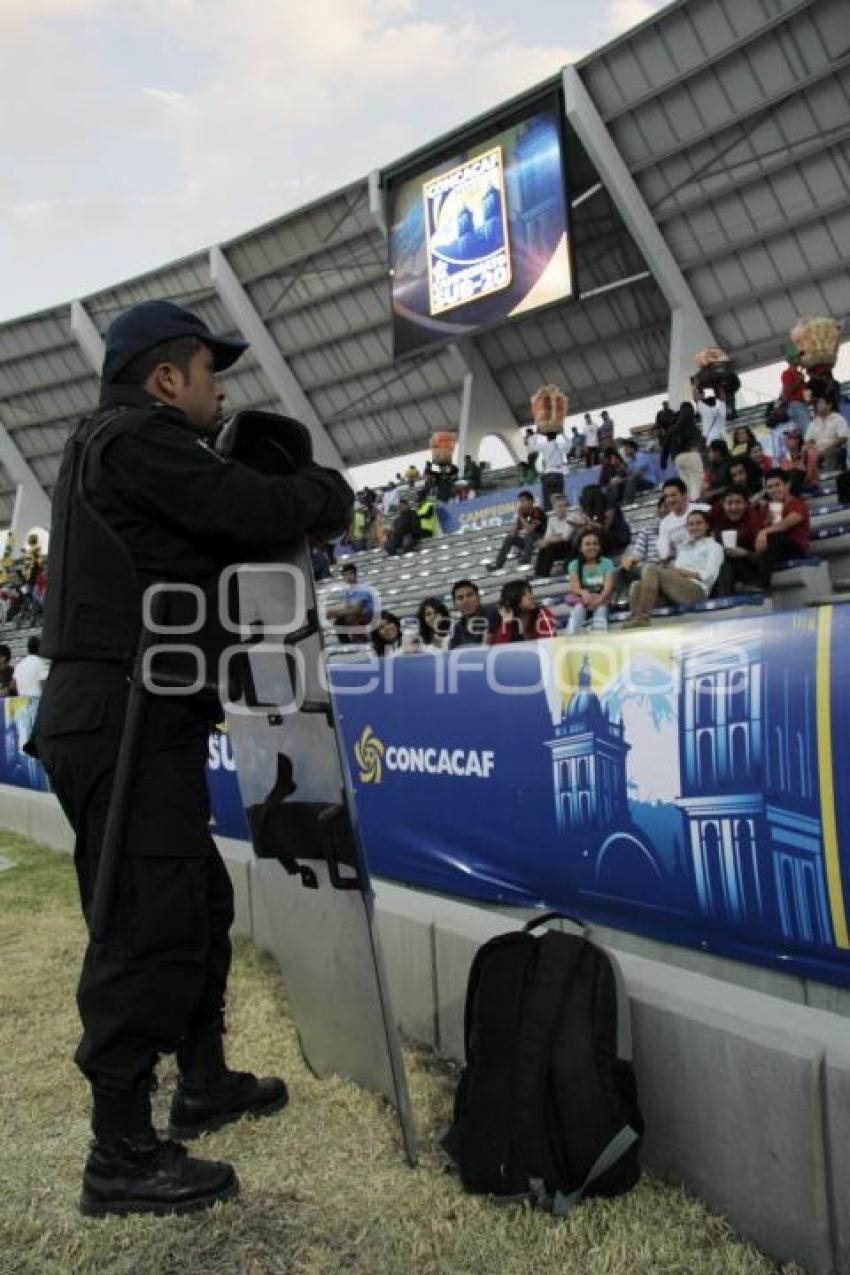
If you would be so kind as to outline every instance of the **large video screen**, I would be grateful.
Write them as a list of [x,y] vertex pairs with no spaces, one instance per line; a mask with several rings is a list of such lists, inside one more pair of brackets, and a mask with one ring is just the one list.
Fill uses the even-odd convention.
[[451,340],[572,296],[573,288],[560,104],[554,97],[530,107],[513,124],[447,150],[430,166],[388,177],[386,184],[395,357],[404,357],[432,343]]

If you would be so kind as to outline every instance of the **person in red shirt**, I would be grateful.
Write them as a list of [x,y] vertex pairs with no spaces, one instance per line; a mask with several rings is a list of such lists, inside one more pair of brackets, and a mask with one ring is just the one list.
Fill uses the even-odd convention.
[[735,585],[752,586],[759,580],[755,549],[756,538],[766,520],[766,510],[763,503],[751,504],[746,488],[733,485],[710,511],[709,520],[712,532],[724,549],[724,564],[721,570],[716,591],[719,596],[727,596],[734,592]]
[[515,546],[520,549],[521,569],[531,568],[533,556],[537,542],[542,537],[546,523],[546,516],[541,508],[535,505],[531,491],[520,491],[517,498],[517,515],[513,527],[504,540],[494,563],[489,565],[491,570],[502,568],[511,550]]
[[799,353],[792,349],[786,355],[787,365],[781,376],[781,401],[787,411],[789,422],[803,432],[807,429],[810,419],[809,409],[806,400],[806,379],[800,367]]
[[536,603],[530,586],[525,579],[507,581],[502,588],[499,603],[501,622],[500,627],[489,639],[489,645],[553,637],[557,634],[557,622],[550,609]]
[[790,493],[790,473],[774,467],[766,476],[766,523],[758,532],[755,539],[756,562],[761,586],[766,589],[769,585],[772,572],[777,565],[790,559],[808,557],[810,550],[810,524],[809,511],[806,502]]

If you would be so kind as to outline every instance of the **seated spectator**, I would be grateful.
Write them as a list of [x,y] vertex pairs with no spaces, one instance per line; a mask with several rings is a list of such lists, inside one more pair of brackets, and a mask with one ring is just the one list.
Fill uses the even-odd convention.
[[779,462],[778,467],[789,473],[791,494],[799,496],[804,493],[817,494],[820,490],[820,470],[816,448],[813,444],[803,441],[803,435],[800,429],[794,426],[784,431],[786,454]]
[[344,644],[355,642],[365,642],[369,635],[368,631],[374,614],[375,600],[371,588],[357,585],[357,567],[352,563],[344,563],[341,569],[341,574],[345,589],[340,603],[327,611],[328,618],[334,621],[339,641]]
[[11,658],[11,648],[3,642],[0,646],[0,698],[14,697],[18,692],[15,683]]
[[439,529],[439,522],[437,514],[436,500],[422,485],[417,492],[417,501],[415,513],[418,526],[418,539],[429,539],[436,535]]
[[631,532],[619,506],[609,504],[601,488],[594,484],[589,484],[582,489],[579,496],[579,514],[582,526],[592,527],[601,533],[603,550],[609,557],[620,554],[630,542]]
[[749,456],[750,460],[760,468],[765,475],[775,464],[772,459],[765,455],[764,450],[761,444],[757,442],[751,450]]
[[500,625],[489,639],[490,645],[552,637],[557,634],[557,622],[551,612],[544,606],[536,603],[530,586],[525,579],[506,581],[502,588],[499,603]]
[[561,561],[566,562],[573,550],[573,538],[577,529],[581,526],[581,515],[577,512],[570,514],[567,499],[564,495],[554,496],[552,512],[548,516],[545,532],[543,536],[537,543],[538,550],[535,562],[535,575],[548,578],[556,562]]
[[409,552],[413,550],[419,537],[419,521],[408,496],[402,496],[398,502],[398,508],[386,546],[386,552],[388,556],[394,556],[400,552]]
[[712,592],[723,564],[723,549],[711,536],[707,511],[695,508],[687,514],[687,539],[677,547],[676,562],[667,565],[647,566],[642,572],[640,581],[630,586],[630,602],[631,616],[624,627],[633,628],[650,625],[652,609],[660,598],[675,603],[692,603],[705,600]]
[[467,646],[484,644],[486,639],[499,628],[500,620],[498,609],[493,604],[482,604],[478,588],[472,580],[463,579],[455,582],[452,589],[453,604],[459,613],[459,620],[455,623],[449,642],[449,649]]
[[737,426],[733,433],[732,445],[730,450],[733,456],[749,455],[753,447],[757,445],[758,441],[752,430],[746,426]]
[[402,645],[402,631],[400,619],[393,613],[382,609],[371,636],[372,646],[377,656],[383,657],[396,650],[400,650]]
[[417,618],[422,645],[438,649],[446,649],[449,643],[452,627],[451,617],[448,609],[441,599],[434,597],[426,597],[420,604],[417,610]]
[[640,459],[638,445],[633,439],[625,439],[622,444],[621,451],[628,475],[623,490],[623,503],[627,505],[634,504],[639,493],[654,489],[655,483],[648,477],[648,468],[645,462]]
[[624,489],[629,476],[625,462],[614,446],[607,446],[602,453],[602,463],[598,483],[599,487],[603,490],[609,504],[622,504],[624,497]]
[[502,568],[512,548],[519,548],[522,567],[530,569],[535,547],[544,534],[546,518],[541,508],[534,503],[534,497],[530,491],[520,491],[517,498],[517,514],[513,527],[504,540],[494,563],[489,564],[489,569],[494,570]]
[[671,478],[664,482],[662,489],[666,512],[659,522],[658,551],[659,560],[664,566],[675,559],[679,548],[689,537],[687,520],[691,507],[688,500],[686,483],[680,478]]
[[730,457],[729,472],[729,480],[731,485],[745,488],[751,500],[762,498],[764,490],[765,473],[752,459],[748,454]]
[[848,427],[847,422],[839,410],[839,398],[836,389],[828,389],[814,400],[814,415],[806,434],[806,442],[814,446],[821,470],[833,470],[841,468],[846,455],[846,446],[848,438]]
[[660,459],[661,469],[666,469],[668,459],[672,461],[680,478],[685,482],[689,499],[694,502],[699,499],[702,488],[704,471],[703,456],[703,437],[696,419],[693,402],[684,399],[666,435]]
[[701,499],[708,501],[712,501],[720,498],[729,486],[729,471],[730,454],[727,442],[720,440],[715,440],[708,446],[707,463],[704,475]]
[[658,544],[660,520],[667,512],[667,498],[662,494],[657,503],[655,519],[642,525],[621,557],[614,581],[614,595],[619,596],[626,587],[639,578],[642,569],[646,564],[656,565],[659,560]]
[[39,654],[40,648],[40,637],[32,634],[27,641],[27,655],[20,660],[14,669],[14,681],[18,694],[32,698],[40,696],[50,670],[50,662]]
[[736,584],[745,587],[757,586],[758,576],[755,547],[756,538],[765,521],[765,508],[762,501],[751,505],[745,487],[731,487],[724,495],[721,502],[710,511],[710,522],[713,533],[723,548],[724,560],[719,579],[717,592],[723,597],[734,593]]
[[615,568],[612,559],[602,556],[601,538],[595,530],[589,528],[580,532],[577,541],[577,556],[569,564],[570,591],[579,599],[572,607],[569,619],[568,632],[575,636],[587,623],[593,631],[605,631],[608,626],[608,609],[613,590]]
[[764,524],[756,535],[755,546],[759,583],[763,589],[768,589],[772,573],[776,566],[791,559],[808,557],[810,550],[810,519],[808,506],[803,500],[791,494],[789,473],[779,468],[773,468],[766,476],[767,516]]

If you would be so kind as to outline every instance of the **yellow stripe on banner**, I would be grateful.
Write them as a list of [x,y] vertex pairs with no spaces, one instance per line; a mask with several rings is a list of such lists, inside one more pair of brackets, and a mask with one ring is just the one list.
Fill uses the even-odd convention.
[[821,816],[830,906],[836,945],[843,948],[850,947],[843,895],[836,823],[833,771],[831,708],[831,644],[833,609],[831,605],[818,608],[816,692],[817,708],[818,761],[820,788]]

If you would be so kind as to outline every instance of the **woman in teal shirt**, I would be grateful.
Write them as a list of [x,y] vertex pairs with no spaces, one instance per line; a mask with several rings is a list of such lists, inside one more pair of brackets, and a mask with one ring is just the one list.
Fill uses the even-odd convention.
[[567,632],[572,635],[577,634],[587,623],[594,632],[608,630],[608,606],[612,594],[615,567],[612,560],[602,555],[602,547],[599,534],[590,528],[579,534],[577,545],[577,557],[569,563],[570,590],[578,599],[571,610]]

